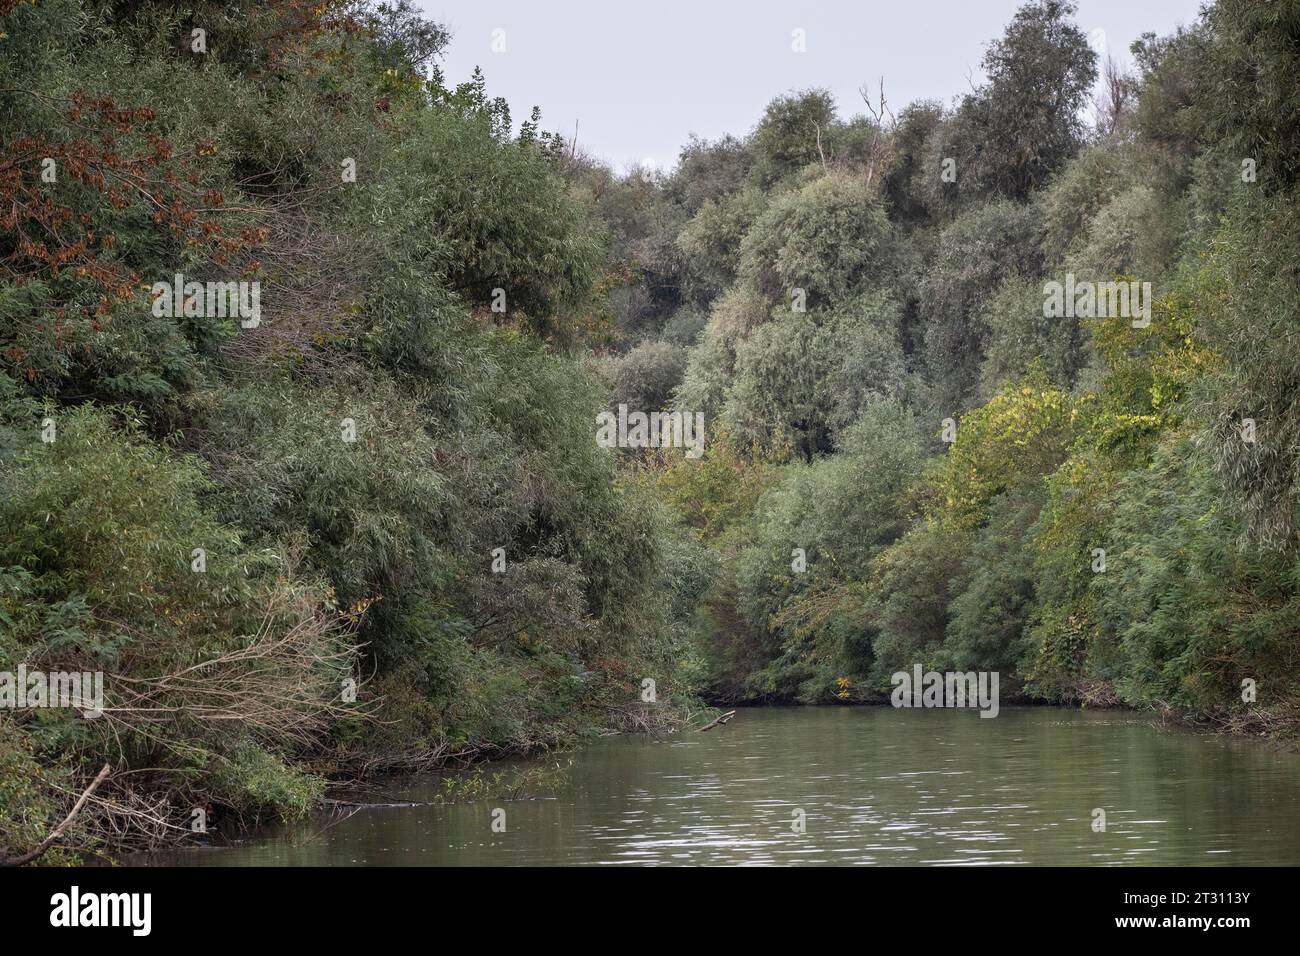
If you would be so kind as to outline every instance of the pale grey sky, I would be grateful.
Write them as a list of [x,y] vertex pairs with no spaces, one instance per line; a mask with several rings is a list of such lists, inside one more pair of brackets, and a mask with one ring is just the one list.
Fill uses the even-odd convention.
[[[579,146],[623,168],[645,161],[669,169],[692,131],[710,140],[728,132],[742,136],[754,126],[766,104],[779,93],[816,86],[830,89],[844,118],[864,111],[857,89],[866,82],[875,88],[883,75],[887,100],[895,112],[914,99],[929,98],[949,102],[981,79],[979,63],[987,43],[999,36],[1023,0],[663,0],[635,4],[606,0],[418,0],[428,17],[449,26],[454,36],[442,64],[449,83],[465,81],[477,64],[484,70],[490,95],[506,97],[518,123],[535,104],[542,108],[544,128],[571,136],[577,120]],[[1078,25],[1123,63],[1131,41],[1147,30],[1163,35],[1195,20],[1200,0],[1079,0]],[[806,31],[806,53],[791,50],[795,29]]]

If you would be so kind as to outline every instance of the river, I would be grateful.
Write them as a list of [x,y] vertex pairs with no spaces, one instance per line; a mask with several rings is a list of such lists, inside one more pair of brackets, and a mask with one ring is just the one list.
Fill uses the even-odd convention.
[[[1046,707],[1003,708],[996,719],[980,719],[975,711],[899,710],[887,707],[743,708],[728,726],[655,740],[624,736],[599,739],[560,759],[572,764],[557,788],[531,799],[369,809],[260,832],[231,847],[196,848],[135,861],[195,865],[864,864],[873,865],[1227,865],[1300,865],[1300,756],[1265,743],[1211,737],[1163,727],[1143,716],[1121,711],[1090,712]],[[388,785],[386,794],[408,802],[433,800],[441,780],[430,776]],[[1105,810],[1105,832],[1097,830],[1096,809]]]

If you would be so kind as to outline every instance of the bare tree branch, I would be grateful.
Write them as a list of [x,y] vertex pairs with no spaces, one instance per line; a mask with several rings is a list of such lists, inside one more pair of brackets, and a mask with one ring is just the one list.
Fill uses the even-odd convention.
[[53,830],[47,838],[29,852],[13,858],[0,859],[0,865],[11,866],[23,866],[40,858],[44,853],[61,840],[65,832],[95,791],[110,773],[111,765],[106,763],[77,801],[63,821]]

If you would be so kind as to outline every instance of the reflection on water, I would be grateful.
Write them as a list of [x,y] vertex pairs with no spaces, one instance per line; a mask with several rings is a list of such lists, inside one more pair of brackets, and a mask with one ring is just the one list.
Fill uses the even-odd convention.
[[[885,707],[743,709],[727,727],[660,740],[606,737],[575,752],[566,783],[542,799],[374,809],[251,838],[238,847],[193,850],[151,858],[151,862],[214,865],[840,864],[908,865],[980,864],[1292,865],[1300,863],[1300,757],[1252,742],[1230,741],[1169,730],[1125,712],[1090,713],[1050,708],[1004,708],[997,719],[979,719],[975,711],[897,710]],[[397,800],[431,800],[438,783],[420,779],[388,790]],[[492,833],[492,809],[505,808],[507,832]],[[1106,833],[1093,832],[1093,808],[1106,810]],[[792,832],[796,809],[806,815],[806,833]]]

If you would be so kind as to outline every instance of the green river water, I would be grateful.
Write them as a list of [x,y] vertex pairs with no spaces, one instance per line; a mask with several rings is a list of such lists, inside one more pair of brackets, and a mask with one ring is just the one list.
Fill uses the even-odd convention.
[[[234,846],[192,849],[135,861],[193,865],[600,865],[617,864],[1118,865],[1300,865],[1300,756],[1265,743],[1215,738],[1167,728],[1130,712],[1004,707],[995,719],[980,719],[975,711],[898,710],[888,707],[744,708],[728,726],[659,739],[604,737],[560,758],[571,765],[558,787],[538,798],[379,808],[320,816],[307,824],[250,834]],[[435,799],[442,780],[431,777],[385,783],[383,799],[419,802]],[[1105,832],[1094,831],[1094,809],[1106,811]],[[493,832],[494,810],[504,810],[504,832]],[[797,810],[803,812],[804,832],[796,832]]]

